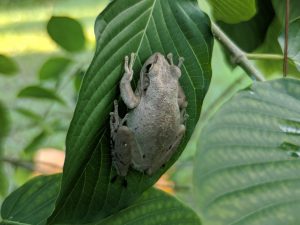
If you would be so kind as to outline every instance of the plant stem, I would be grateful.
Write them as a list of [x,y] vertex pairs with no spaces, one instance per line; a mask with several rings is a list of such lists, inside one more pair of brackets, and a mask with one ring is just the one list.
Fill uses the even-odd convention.
[[[2,162],[10,164],[14,166],[23,168],[30,171],[37,172],[42,173],[40,174],[45,174],[48,172],[37,168],[32,162],[28,161],[26,161],[19,159],[4,157],[2,158],[0,158],[0,163],[2,160]],[[61,169],[59,166],[51,163],[41,161],[37,161],[37,163],[43,164],[43,165],[55,168],[56,169]]]
[[267,54],[251,53],[245,53],[247,58],[250,60],[258,60],[262,59],[273,60],[283,60],[284,58],[284,56],[279,54]]
[[253,79],[260,81],[265,81],[265,79],[263,75],[256,69],[248,59],[245,52],[238,47],[218,26],[214,23],[212,23],[212,31],[216,39],[225,47],[229,50],[232,55],[233,59],[233,62],[243,68],[245,72],[249,75],[251,79],[255,78]]
[[289,24],[290,2],[289,0],[286,0],[286,4],[285,21],[285,32],[284,49],[284,53],[283,70],[283,76],[286,77],[288,72],[288,36]]

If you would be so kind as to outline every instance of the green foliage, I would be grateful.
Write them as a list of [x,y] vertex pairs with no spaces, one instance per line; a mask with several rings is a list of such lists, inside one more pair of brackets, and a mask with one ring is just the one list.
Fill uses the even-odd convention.
[[49,21],[47,25],[47,29],[48,33],[53,40],[61,47],[66,50],[70,52],[77,52],[83,50],[85,46],[85,38],[82,26],[81,25],[77,20],[68,17],[62,16],[53,16]]
[[[293,60],[294,63],[299,72],[300,70],[300,18],[299,18],[295,20],[294,20],[289,23],[289,31],[288,36],[289,34],[288,41],[289,46],[288,53],[288,57]],[[280,37],[279,36],[279,41],[282,49],[284,49],[284,34],[283,31]]]
[[237,23],[251,19],[256,13],[256,0],[242,0],[244,1],[236,0],[208,0],[212,7],[213,13],[214,18],[217,20],[223,21],[223,22],[232,24]]
[[48,132],[45,130],[40,131],[36,136],[33,137],[33,138],[27,145],[24,149],[24,153],[29,154],[29,153],[33,153],[35,151],[39,149],[37,148],[41,146],[41,145],[47,137],[48,136]]
[[0,75],[8,76],[15,75],[18,71],[18,67],[15,61],[11,58],[2,54],[0,54]]
[[140,198],[129,207],[124,209],[113,215],[99,222],[88,224],[89,225],[130,225],[166,225],[170,224],[187,225],[201,225],[199,217],[190,209],[186,207],[181,203],[173,197],[161,191],[151,188],[142,194],[141,198]]
[[28,109],[21,107],[19,107],[15,109],[15,111],[24,116],[37,123],[41,123],[43,119],[40,115]]
[[[201,105],[209,84],[211,75],[210,63],[212,47],[212,36],[210,31],[209,20],[198,8],[196,1],[186,0],[146,0],[141,1],[131,0],[126,2],[119,0],[111,3],[99,16],[96,21],[95,30],[97,41],[97,46],[95,56],[84,78],[74,116],[69,129],[66,142],[66,158],[60,194],[53,214],[49,220],[49,224],[62,223],[72,223],[79,222],[83,223],[98,218],[104,218],[131,204],[163,174],[176,160],[183,150],[192,133],[200,114]],[[142,64],[150,55],[158,51],[164,54],[172,52],[176,58],[183,56],[187,62],[182,69],[181,83],[189,101],[187,112],[189,116],[186,135],[176,155],[168,162],[166,166],[150,177],[134,170],[130,170],[127,180],[127,187],[125,188],[122,179],[111,182],[116,173],[111,164],[109,141],[109,132],[107,128],[109,120],[109,113],[112,109],[113,100],[118,98],[118,84],[123,72],[124,57],[132,52],[138,54],[134,66],[134,80],[137,81]],[[126,112],[123,107],[122,113]]]
[[40,80],[59,80],[60,78],[63,74],[72,61],[71,59],[63,57],[55,57],[47,59],[47,60],[42,66],[39,72],[39,74]]
[[4,139],[7,135],[9,130],[9,124],[8,113],[6,107],[0,101],[0,196],[4,196],[6,194],[8,186],[8,181],[6,176],[3,170],[2,160],[1,159],[3,156],[3,141]]
[[20,98],[33,98],[42,100],[46,100],[57,101],[58,103],[65,104],[63,99],[59,96],[53,90],[39,86],[35,85],[34,86],[30,86],[26,87],[19,91],[18,96]]
[[[231,24],[223,22],[222,21],[218,22],[219,25],[226,34],[242,49],[247,52],[252,52],[258,47],[265,41],[265,37],[269,26],[274,18],[274,10],[272,6],[271,0],[257,1],[257,11],[255,15],[249,20],[234,24]],[[244,3],[243,0],[239,2]]]
[[[143,194],[134,204],[118,213],[103,220],[101,219],[92,223],[87,223],[90,225],[121,225],[125,224],[132,225],[148,225],[157,224],[164,225],[168,224],[197,225],[201,225],[200,220],[196,214],[173,197],[166,194],[161,191],[154,189],[150,189]],[[61,175],[54,175],[50,176],[41,176],[33,179],[8,196],[3,205],[1,211],[1,215],[4,221],[0,224],[25,224],[42,225],[46,224],[46,219],[51,213],[54,208],[55,202],[59,189]]]
[[41,225],[46,224],[46,218],[50,215],[54,208],[54,204],[59,190],[59,183],[61,176],[59,175],[54,175],[50,176],[43,176],[37,177],[31,180],[22,186],[7,197],[3,204],[1,208],[1,216],[3,220],[2,224],[22,224]]
[[300,81],[293,79],[281,79],[262,83],[254,83],[252,87],[240,92],[222,107],[202,131],[201,140],[195,162],[194,181],[196,186],[204,224],[213,225],[245,224],[249,225],[260,224],[268,225],[281,224],[297,224],[300,219],[299,213],[300,205],[300,178],[298,172],[300,168],[300,143],[299,139],[300,129],[300,119],[299,115],[300,109]]

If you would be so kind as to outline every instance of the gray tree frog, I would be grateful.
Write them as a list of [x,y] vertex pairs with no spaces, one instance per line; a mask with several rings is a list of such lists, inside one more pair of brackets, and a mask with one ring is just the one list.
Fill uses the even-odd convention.
[[174,65],[172,54],[168,54],[167,59],[162,54],[158,53],[153,54],[144,64],[140,73],[140,77],[135,93],[132,89],[131,84],[133,73],[132,69],[135,56],[132,52],[129,63],[129,57],[125,56],[125,72],[120,83],[120,90],[123,101],[130,110],[123,119],[119,118],[117,101],[114,102],[114,110],[111,114],[110,122],[112,146],[112,156],[113,164],[120,176],[126,176],[130,166],[137,170],[151,175],[164,165],[172,157],[181,141],[186,129],[184,124],[186,119],[185,110],[187,106],[185,95],[178,81],[181,75],[180,68],[184,60],[180,56],[178,65]]

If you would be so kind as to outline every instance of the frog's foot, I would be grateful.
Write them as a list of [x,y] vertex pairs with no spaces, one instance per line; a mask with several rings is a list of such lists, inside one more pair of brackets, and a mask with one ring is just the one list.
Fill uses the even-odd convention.
[[185,124],[189,116],[186,112],[186,108],[183,108],[180,112],[180,122],[181,124]]
[[179,61],[178,66],[179,68],[183,65],[184,59],[183,57],[179,57]]
[[167,56],[168,59],[170,64],[173,65],[174,65],[173,60],[173,54],[171,53],[170,52]]
[[170,159],[173,156],[177,149],[185,133],[186,129],[184,125],[180,125],[176,136],[175,137],[174,141],[168,148],[164,153],[165,154],[161,155],[159,160],[156,164],[151,166],[146,172],[148,175],[152,175],[153,174],[160,168],[164,167],[165,165]]
[[131,53],[130,60],[129,62],[129,57],[127,56],[125,56],[125,62],[124,66],[125,72],[124,77],[129,81],[131,81],[133,76],[133,65],[135,57],[135,54],[133,53]]

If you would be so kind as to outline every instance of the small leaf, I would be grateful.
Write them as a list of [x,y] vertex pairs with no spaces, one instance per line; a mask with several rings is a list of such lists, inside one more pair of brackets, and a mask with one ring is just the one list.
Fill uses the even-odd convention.
[[3,155],[3,141],[6,136],[7,136],[9,129],[9,124],[8,113],[5,106],[0,102],[0,196],[4,196],[6,194],[8,186],[8,182],[3,166],[4,166],[2,160],[1,162],[1,158]]
[[15,111],[26,117],[31,119],[36,122],[41,122],[43,119],[44,118],[40,115],[28,109],[19,107],[19,108],[14,109],[17,110]]
[[47,25],[47,29],[48,33],[53,40],[60,46],[66,50],[72,52],[76,52],[84,49],[85,43],[85,38],[83,29],[81,25],[78,21],[74,19],[69,17],[59,16],[52,16]]
[[16,74],[18,71],[18,67],[16,63],[13,59],[2,54],[0,54],[0,75],[10,76]]
[[64,103],[63,99],[56,94],[53,90],[44,88],[40,86],[28,86],[20,91],[18,95],[19,98],[32,98],[39,99],[43,100],[43,99],[47,100],[51,100],[56,101],[62,104],[64,104]]
[[24,149],[24,152],[28,154],[29,154],[35,151],[40,147],[47,137],[48,136],[48,132],[44,131],[42,131],[36,135],[27,145]]
[[218,20],[231,24],[238,23],[249,20],[250,19],[256,14],[256,0],[242,0],[244,1],[238,0],[208,0],[208,1],[212,7],[213,13],[213,15],[217,21]]
[[34,178],[10,194],[5,200],[1,208],[1,216],[3,220],[1,224],[23,224],[38,225],[42,225],[46,224],[46,218],[50,215],[54,208],[54,204],[59,190],[61,174],[57,175],[47,176],[41,176]]
[[1,101],[0,104],[0,148],[1,150],[1,145],[3,140],[6,136],[8,133],[9,129],[9,125],[8,112],[6,108],[2,103]]
[[40,80],[47,80],[51,79],[53,80],[57,80],[61,77],[63,73],[70,64],[73,61],[68,58],[62,57],[55,57],[48,59],[43,65],[40,70],[39,73]]
[[299,224],[300,218],[300,173],[300,80],[286,78],[265,82],[255,82],[251,87],[241,91],[221,107],[202,131],[198,151],[195,158],[194,182],[203,221],[204,225],[285,225],[289,224],[294,225]]

